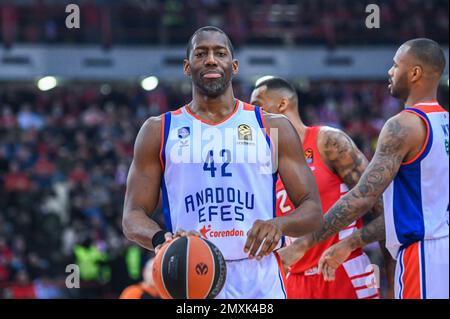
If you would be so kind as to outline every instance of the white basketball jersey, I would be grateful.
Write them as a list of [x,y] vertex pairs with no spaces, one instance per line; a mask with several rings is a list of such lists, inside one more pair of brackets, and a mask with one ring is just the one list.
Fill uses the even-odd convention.
[[249,257],[243,251],[247,233],[256,219],[267,220],[275,218],[275,186],[277,174],[272,155],[270,135],[266,133],[261,109],[238,100],[234,110],[225,120],[215,124],[207,123],[194,115],[186,105],[176,111],[164,114],[162,129],[161,160],[164,175],[161,184],[163,199],[163,211],[167,228],[173,232],[180,229],[198,231],[220,249],[226,260],[239,260]]
[[423,147],[417,156],[409,161],[402,164],[396,177],[383,194],[384,203],[386,234],[386,246],[396,260],[399,249],[418,241],[444,237],[449,235],[449,113],[442,108],[436,101],[418,104],[410,108],[406,108],[404,112],[410,112],[422,118],[427,125],[427,139]]

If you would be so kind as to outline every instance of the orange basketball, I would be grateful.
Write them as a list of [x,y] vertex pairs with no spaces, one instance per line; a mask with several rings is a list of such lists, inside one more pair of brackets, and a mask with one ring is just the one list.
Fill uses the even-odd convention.
[[163,246],[156,256],[153,266],[153,276],[156,287],[161,297],[165,299],[211,299],[216,297],[220,292],[224,286],[226,275],[226,265],[223,255],[217,247],[207,240],[191,235],[192,236],[179,237]]

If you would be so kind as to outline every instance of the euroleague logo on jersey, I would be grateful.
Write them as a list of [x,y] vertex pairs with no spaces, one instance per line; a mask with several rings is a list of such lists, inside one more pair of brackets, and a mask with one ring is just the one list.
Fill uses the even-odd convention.
[[311,164],[312,163],[314,158],[313,151],[311,148],[307,148],[309,149],[306,149],[304,153],[305,155],[305,157],[307,164]]
[[250,126],[245,124],[240,124],[238,127],[238,139],[241,140],[251,141],[252,139],[252,130]]
[[206,239],[213,238],[235,237],[243,237],[245,234],[243,230],[236,229],[234,228],[230,230],[223,230],[217,231],[212,229],[211,225],[206,226],[204,225],[199,231],[202,237]]

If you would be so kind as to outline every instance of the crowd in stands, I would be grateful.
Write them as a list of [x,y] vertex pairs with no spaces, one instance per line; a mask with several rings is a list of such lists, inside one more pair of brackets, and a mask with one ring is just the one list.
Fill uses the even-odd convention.
[[[369,2],[377,4],[380,10],[380,28],[366,29],[366,19],[370,12],[366,12],[367,3],[356,0],[252,0],[248,1],[230,0],[111,0],[81,1],[41,0],[19,0],[15,1],[0,1],[0,41],[9,47],[17,43],[69,43],[100,44],[108,48],[116,44],[136,44],[159,45],[184,44],[194,30],[205,25],[214,25],[220,27],[229,34],[236,46],[258,44],[284,44],[289,45],[320,44],[329,46],[359,44],[399,44],[409,39],[432,34],[434,39],[442,44],[448,43],[449,29],[449,21],[448,16],[449,4],[448,0],[380,0]],[[65,22],[68,15],[65,10],[68,3],[77,3],[80,8],[80,29],[68,29]]]
[[[182,106],[191,99],[189,86],[163,83],[155,90],[148,93],[137,86],[105,84],[91,85],[76,84],[59,87],[44,93],[31,86],[0,83],[0,225],[0,298],[117,298],[125,286],[142,281],[142,267],[152,255],[126,239],[121,231],[121,220],[127,173],[132,159],[134,140],[141,125],[147,118]],[[373,154],[379,132],[386,119],[402,109],[400,103],[389,95],[384,82],[326,82],[322,81],[297,85],[300,99],[300,113],[307,125],[329,125],[341,128],[352,137],[369,159]],[[71,264],[79,264],[83,289],[66,289],[67,278],[70,274],[66,268]],[[235,96],[248,102],[252,88],[251,84],[235,82]],[[440,101],[448,110],[448,86],[439,97]],[[155,213],[155,218],[164,225],[160,206]]]

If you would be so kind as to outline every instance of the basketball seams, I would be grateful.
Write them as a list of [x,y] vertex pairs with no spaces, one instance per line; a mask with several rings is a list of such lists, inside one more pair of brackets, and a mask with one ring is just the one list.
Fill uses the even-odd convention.
[[212,255],[214,261],[214,265],[216,265],[219,269],[218,273],[214,272],[213,284],[212,284],[214,288],[209,293],[207,297],[207,298],[212,295],[215,296],[212,298],[215,298],[220,292],[223,288],[225,284],[226,276],[226,263],[223,257],[223,256],[217,246],[206,240],[203,241],[209,246],[210,250],[215,252],[216,253]]
[[[213,299],[218,295],[224,286],[226,275],[226,263],[219,249],[209,241],[198,237],[188,236],[175,239],[164,247],[157,258],[161,262],[155,264],[159,269],[159,274],[157,274],[158,283],[161,297],[171,299]],[[177,245],[173,246],[175,241],[178,241]]]
[[214,254],[210,246],[207,242],[202,239],[200,239],[202,242],[208,249],[210,253],[210,256],[212,260],[212,271],[213,277],[209,288],[206,292],[206,293],[203,297],[203,299],[206,299],[210,293],[212,288],[215,281],[215,267],[216,262]]
[[186,257],[186,265],[185,269],[186,273],[186,284],[185,288],[186,292],[186,299],[189,299],[189,264],[190,248],[190,244],[191,240],[188,236],[187,238]]

